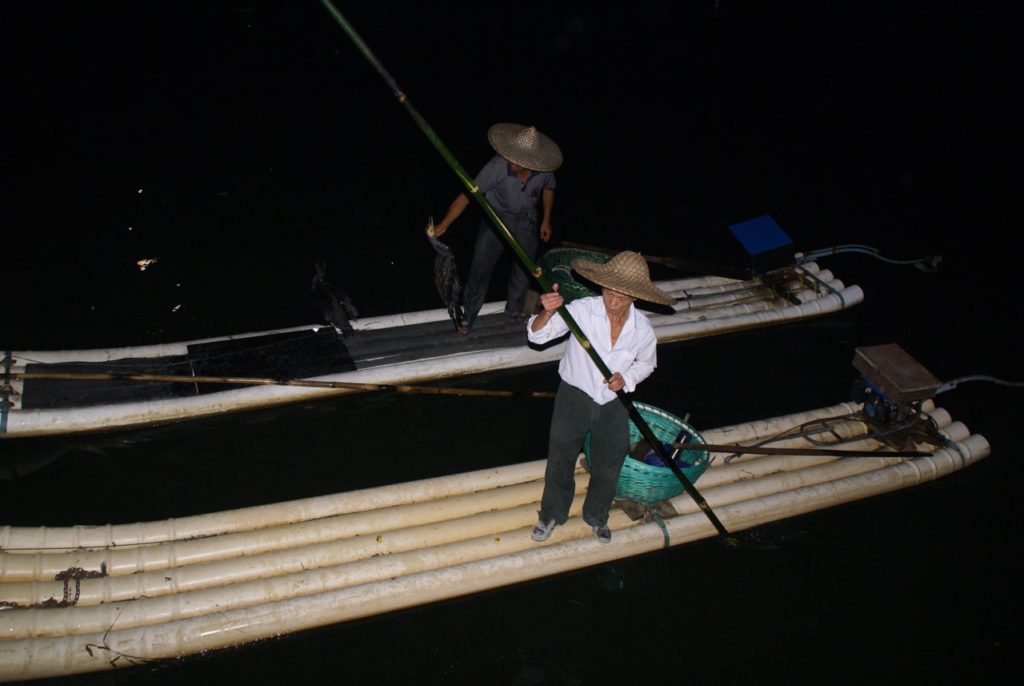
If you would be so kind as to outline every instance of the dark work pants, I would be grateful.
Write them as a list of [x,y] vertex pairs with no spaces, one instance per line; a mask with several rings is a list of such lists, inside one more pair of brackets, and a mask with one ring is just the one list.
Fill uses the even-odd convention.
[[575,488],[573,472],[586,435],[590,431],[590,450],[591,476],[583,508],[583,519],[592,526],[605,526],[621,469],[629,448],[628,411],[618,399],[601,406],[593,401],[586,393],[562,381],[557,393],[550,431],[544,488],[539,515],[542,521],[553,519],[559,524],[566,523]]
[[[464,291],[463,306],[467,322],[472,325],[485,300],[489,284],[495,264],[506,248],[506,244],[489,221],[484,219],[479,226],[469,277]],[[517,259],[514,259],[507,282],[506,311],[513,314],[521,312],[530,279]],[[539,241],[537,225],[524,221],[517,222],[502,216],[511,233],[530,257],[535,259]]]

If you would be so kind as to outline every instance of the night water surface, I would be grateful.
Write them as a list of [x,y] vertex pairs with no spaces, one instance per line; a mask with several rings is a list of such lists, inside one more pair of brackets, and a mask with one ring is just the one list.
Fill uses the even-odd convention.
[[[896,342],[943,381],[974,373],[1021,381],[1017,280],[1020,179],[1009,98],[1022,12],[1011,4],[857,3],[844,9],[724,1],[672,4],[526,3],[338,3],[414,104],[471,175],[490,157],[486,129],[500,120],[535,125],[559,143],[566,160],[558,175],[553,239],[734,264],[748,259],[726,226],[765,213],[775,218],[801,250],[865,243],[896,259],[943,255],[935,274],[848,253],[818,260],[847,284],[861,284],[866,300],[849,311],[787,326],[660,346],[658,370],[634,394],[705,429],[848,401],[855,347]],[[432,281],[433,252],[421,233],[429,215],[439,219],[460,187],[458,179],[319,2],[53,3],[5,5],[4,268],[6,296],[0,346],[20,350],[110,347],[187,340],[314,322],[308,287],[317,258],[367,317],[440,307]],[[496,591],[166,663],[54,680],[61,684],[182,683],[426,683],[597,684],[671,680],[681,683],[990,683],[1020,677],[1019,389],[988,383],[965,383],[937,401],[993,445],[990,458],[937,482],[756,529],[744,535],[769,547],[735,549],[711,540]],[[544,458],[550,400],[379,395],[354,396],[104,435],[0,441],[1,459],[33,469],[0,483],[0,524],[60,526],[144,521],[250,506]],[[554,363],[459,379],[457,384],[526,391],[556,388]],[[480,211],[471,207],[446,236],[466,273]],[[501,300],[505,261],[487,300]],[[655,278],[679,276],[659,266]]]

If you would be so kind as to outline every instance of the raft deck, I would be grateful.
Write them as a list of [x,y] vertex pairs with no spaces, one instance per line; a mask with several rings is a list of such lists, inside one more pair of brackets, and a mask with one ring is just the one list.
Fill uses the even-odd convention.
[[[0,618],[0,680],[26,679],[102,670],[181,656],[451,598],[646,553],[715,536],[717,531],[697,505],[686,494],[636,510],[630,503],[619,503],[610,516],[611,544],[600,544],[580,517],[588,477],[582,468],[577,471],[577,494],[568,521],[543,545],[530,540],[543,484],[544,461],[538,461],[289,502],[148,523],[60,528],[0,528]],[[968,466],[989,454],[988,442],[927,400],[922,408],[939,444],[931,455],[913,458],[786,455],[746,455],[732,460],[716,459],[696,485],[730,533],[933,480]],[[831,407],[706,431],[703,436],[711,444],[765,444],[789,448],[820,447],[822,434],[793,436],[794,426],[826,423],[839,448],[862,451],[886,450],[854,403],[843,403]]]

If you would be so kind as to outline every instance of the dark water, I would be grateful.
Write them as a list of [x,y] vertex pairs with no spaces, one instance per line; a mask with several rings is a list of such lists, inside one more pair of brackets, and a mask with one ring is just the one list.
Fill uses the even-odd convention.
[[[565,151],[555,211],[555,238],[721,262],[744,259],[724,225],[768,213],[806,250],[851,243],[873,245],[892,258],[944,255],[935,275],[848,254],[819,261],[866,292],[865,303],[845,313],[784,327],[662,347],[659,368],[636,395],[709,428],[847,400],[854,347],[896,341],[943,381],[976,373],[1021,380],[1016,286],[1020,177],[1012,107],[1022,12],[1012,4],[857,3],[844,10],[799,3],[736,3],[725,1],[678,4],[521,3],[516,5],[349,3],[340,7],[470,174],[489,158],[485,129],[496,121],[534,123]],[[420,233],[428,215],[439,217],[460,187],[456,178],[319,3],[57,3],[8,5],[5,12],[4,271],[7,296],[0,345],[16,349],[83,348],[163,342],[302,324],[313,318],[307,290],[318,256],[367,316],[438,307],[430,273],[433,253]],[[711,541],[476,596],[136,670],[61,679],[69,684],[216,682],[592,684],[667,679],[716,683],[987,682],[1019,672],[1018,389],[970,382],[938,400],[993,445],[991,458],[938,482],[765,527],[750,534],[775,550],[735,550]],[[140,521],[271,502],[542,458],[550,406],[539,400],[431,398],[379,394],[87,438],[3,442],[0,455],[40,467],[21,479],[0,482],[0,522],[25,525]],[[459,380],[487,388],[552,389],[556,370],[548,365]],[[446,237],[466,268],[478,214],[471,208]],[[137,259],[159,260],[142,272]],[[490,299],[503,297],[496,277]]]

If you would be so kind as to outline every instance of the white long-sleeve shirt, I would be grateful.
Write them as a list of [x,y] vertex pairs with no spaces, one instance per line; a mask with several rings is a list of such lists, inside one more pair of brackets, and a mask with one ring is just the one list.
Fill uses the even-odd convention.
[[[648,320],[632,306],[615,345],[611,346],[611,328],[602,297],[597,296],[574,300],[565,306],[610,371],[621,373],[625,383],[624,390],[631,393],[638,384],[650,375],[656,367],[656,336]],[[566,351],[559,364],[559,374],[565,382],[583,391],[599,404],[605,404],[616,398],[616,394],[609,389],[596,365],[574,336],[570,336]],[[570,329],[557,311],[539,331],[532,331],[532,324],[537,315],[532,316],[527,325],[528,340],[534,343],[542,344],[562,336]]]

